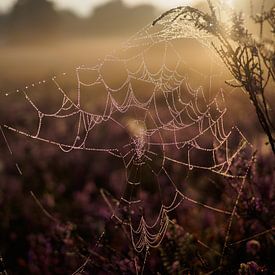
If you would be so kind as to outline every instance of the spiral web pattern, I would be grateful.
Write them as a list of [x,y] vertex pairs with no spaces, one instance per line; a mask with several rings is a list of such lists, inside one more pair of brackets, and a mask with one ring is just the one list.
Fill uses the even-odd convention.
[[[59,105],[54,112],[46,112],[34,95],[36,88],[46,83],[45,80],[17,92],[24,95],[26,101],[36,114],[37,126],[33,132],[19,129],[10,125],[4,125],[5,128],[30,138],[57,146],[63,151],[68,153],[74,150],[90,151],[94,154],[101,153],[109,154],[124,166],[125,178],[121,180],[123,193],[114,201],[105,190],[101,193],[112,211],[113,218],[129,227],[133,246],[137,252],[141,252],[146,248],[157,247],[163,239],[170,221],[169,213],[177,208],[185,200],[196,206],[225,215],[234,215],[231,210],[215,208],[185,195],[184,188],[171,174],[171,169],[176,165],[187,182],[190,173],[204,173],[244,181],[246,174],[234,174],[231,169],[232,165],[250,145],[237,127],[228,126],[225,120],[227,112],[224,102],[222,89],[208,100],[203,87],[193,88],[189,77],[192,73],[199,79],[202,75],[183,60],[176,44],[192,38],[204,46],[210,47],[209,36],[196,29],[190,24],[172,24],[165,20],[156,26],[148,26],[127,41],[121,49],[107,56],[94,67],[81,66],[76,69],[75,74],[78,88],[69,92],[63,84],[68,76],[64,74],[49,81],[53,85],[59,99]],[[57,121],[64,121],[73,126],[67,134],[72,142],[63,142],[58,139],[49,138],[45,129]],[[151,198],[144,198],[143,189],[159,191],[159,210],[144,209],[143,202]],[[150,58],[157,52],[159,57],[158,65],[150,65]],[[103,141],[105,135],[114,135],[111,143],[106,145]],[[112,81],[112,75],[119,75],[119,80]],[[100,104],[93,102],[97,97]]]

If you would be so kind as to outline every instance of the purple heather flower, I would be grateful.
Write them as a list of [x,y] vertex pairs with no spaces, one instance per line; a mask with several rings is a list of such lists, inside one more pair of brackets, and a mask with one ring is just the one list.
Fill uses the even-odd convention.
[[251,240],[249,241],[248,241],[246,245],[246,249],[247,253],[248,253],[254,256],[260,251],[261,247],[260,243],[256,240]]

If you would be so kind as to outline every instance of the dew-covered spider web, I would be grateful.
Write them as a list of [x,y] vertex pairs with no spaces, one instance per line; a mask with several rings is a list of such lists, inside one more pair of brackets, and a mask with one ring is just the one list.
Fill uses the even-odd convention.
[[[218,63],[218,59],[211,51],[211,39],[208,34],[198,30],[188,21],[173,22],[165,17],[154,26],[149,25],[135,35],[124,44],[122,48],[105,57],[94,66],[80,66],[72,73],[65,73],[50,80],[32,84],[9,95],[25,101],[28,115],[35,117],[35,124],[27,124],[21,128],[11,123],[3,125],[4,131],[9,130],[34,140],[43,142],[50,146],[56,146],[66,153],[77,150],[92,154],[95,158],[100,154],[110,155],[110,160],[114,166],[123,167],[124,175],[120,180],[121,188],[121,196],[113,198],[107,190],[101,192],[111,210],[113,218],[128,228],[133,246],[138,253],[146,249],[159,246],[164,237],[171,219],[170,214],[181,204],[188,203],[192,206],[224,216],[226,222],[230,225],[235,214],[238,198],[233,199],[232,209],[217,208],[186,193],[186,186],[192,185],[197,178],[204,175],[206,179],[228,178],[239,183],[241,187],[244,183],[247,171],[233,169],[234,163],[244,156],[251,146],[242,133],[231,121],[226,107],[223,90],[212,85],[213,80],[223,82],[223,71]],[[151,200],[158,201],[158,209],[147,207]],[[210,69],[214,64],[219,68],[215,72]],[[50,98],[54,95],[57,99],[53,104]],[[41,89],[47,90],[47,94],[41,95]],[[155,193],[154,197],[149,197],[148,193]],[[72,85],[67,84],[69,80]]]

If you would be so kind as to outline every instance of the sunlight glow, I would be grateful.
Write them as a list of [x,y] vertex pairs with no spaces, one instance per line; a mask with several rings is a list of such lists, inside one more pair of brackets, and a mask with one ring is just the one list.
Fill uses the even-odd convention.
[[[53,2],[58,9],[68,9],[73,11],[80,15],[84,16],[88,16],[91,12],[96,6],[104,4],[111,1],[117,1],[115,0],[83,0],[79,1],[73,0],[49,0]],[[121,0],[129,6],[133,6],[141,4],[148,4],[156,6],[156,7],[164,10],[178,6],[187,5],[197,4],[201,0],[146,0]],[[8,11],[14,4],[17,0],[0,0],[0,11]]]
[[[50,0],[54,3],[55,3],[57,8],[64,9],[68,9],[76,11],[79,15],[86,16],[90,14],[91,10],[97,6],[111,1],[109,0],[82,0],[80,5],[80,1],[71,0]],[[201,0],[169,0],[171,1],[163,0],[123,0],[123,2],[129,6],[133,6],[141,4],[153,5],[163,10],[171,8],[178,6],[186,5],[190,5],[198,2]]]
[[[118,0],[83,0],[79,1],[73,0],[48,0],[54,3],[57,9],[66,9],[71,10],[82,16],[86,16],[90,15],[92,11],[96,6],[104,4],[111,1],[120,1]],[[141,4],[147,4],[153,5],[158,8],[164,10],[172,8],[179,6],[188,5],[194,5],[198,3],[204,1],[202,0],[146,0],[121,0],[129,6],[133,6]],[[14,4],[17,0],[0,0],[0,11],[8,11]],[[236,0],[221,0],[219,1],[231,7],[236,5]]]
[[0,11],[6,12],[7,11],[13,6],[16,1],[17,0],[1,0],[0,3]]
[[228,5],[232,7],[233,6],[235,1],[233,0],[225,0],[224,2]]
[[165,9],[173,8],[178,6],[191,5],[196,3],[200,1],[201,0],[169,0],[171,1],[163,0],[150,0],[152,1],[144,0],[124,0],[124,2],[131,6],[139,4],[150,4],[160,8]]

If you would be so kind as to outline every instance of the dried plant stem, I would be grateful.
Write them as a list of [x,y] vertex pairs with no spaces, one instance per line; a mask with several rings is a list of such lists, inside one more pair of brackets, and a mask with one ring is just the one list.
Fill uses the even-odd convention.
[[[191,24],[196,28],[211,34],[219,41],[211,44],[227,68],[234,78],[239,84],[235,85],[225,82],[233,87],[242,87],[248,95],[253,105],[260,124],[267,137],[273,153],[275,154],[275,139],[274,134],[275,128],[271,119],[266,97],[265,92],[268,83],[275,80],[275,54],[274,47],[270,50],[266,47],[264,40],[257,42],[244,26],[244,21],[241,15],[235,14],[232,19],[233,25],[230,31],[216,15],[215,9],[210,0],[207,1],[210,9],[210,14],[201,11],[197,9],[186,6],[173,9],[165,13],[153,22],[153,26],[168,16],[172,18],[171,23],[176,21]],[[266,20],[271,26],[273,31],[275,30],[275,6],[268,12],[264,12],[264,4],[260,18],[255,18],[255,23],[261,24],[260,33],[260,37],[262,37],[263,29],[263,24]],[[270,44],[274,45],[274,41],[267,41]]]

